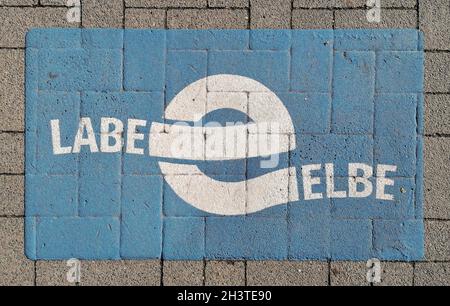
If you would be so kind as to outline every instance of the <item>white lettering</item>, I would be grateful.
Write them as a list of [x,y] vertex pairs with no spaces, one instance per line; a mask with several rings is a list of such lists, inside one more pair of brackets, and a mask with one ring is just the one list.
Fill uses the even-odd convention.
[[385,193],[385,187],[388,186],[394,186],[394,180],[386,178],[386,172],[393,172],[397,171],[397,166],[389,165],[378,165],[377,168],[377,180],[376,197],[377,199],[393,201],[394,200],[394,196],[390,194]]
[[137,127],[145,127],[148,123],[144,120],[129,119],[128,121],[127,140],[127,147],[126,149],[127,153],[132,154],[144,155],[144,149],[140,148],[136,148],[135,143],[138,140],[144,140],[144,134],[140,133],[137,132]]
[[335,191],[334,174],[334,165],[329,163],[328,163],[326,164],[325,165],[326,172],[326,176],[327,194],[328,198],[345,198],[347,195],[346,191]]
[[[121,134],[122,134],[124,130],[123,123],[119,120],[115,118],[101,118],[101,152],[106,153],[113,153],[120,152],[122,148],[123,144],[122,138]],[[114,139],[114,145],[109,145],[109,140]],[[111,132],[110,130],[110,125],[115,126]]]
[[[73,153],[78,153],[81,151],[81,147],[84,146],[89,146],[92,153],[98,152],[99,151],[94,132],[90,118],[81,118],[77,134],[76,135],[73,148]],[[84,138],[84,134],[85,130],[87,133],[87,138]]]
[[51,120],[51,126],[52,140],[53,152],[55,155],[70,154],[72,150],[72,147],[68,146],[69,147],[62,147],[61,144],[60,125],[60,121],[58,120]]
[[304,196],[305,200],[311,200],[322,199],[323,197],[321,193],[313,193],[312,190],[312,186],[315,185],[319,185],[320,183],[320,178],[317,177],[313,178],[311,174],[311,171],[316,171],[321,169],[321,164],[311,164],[313,165],[308,165],[302,166],[303,185],[304,189]]
[[[358,198],[362,198],[370,196],[373,190],[373,186],[369,179],[373,174],[372,167],[365,164],[357,163],[350,163],[349,166],[349,197]],[[362,191],[358,191],[358,184],[364,186],[364,189]],[[358,170],[363,170],[363,176],[358,176]]]

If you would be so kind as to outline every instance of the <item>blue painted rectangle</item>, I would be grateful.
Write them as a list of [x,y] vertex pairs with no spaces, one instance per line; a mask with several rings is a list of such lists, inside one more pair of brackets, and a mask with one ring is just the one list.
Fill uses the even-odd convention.
[[[119,29],[39,29],[28,32],[26,43],[26,138],[25,253],[32,260],[49,260],[75,258],[91,260],[149,259],[190,260],[217,259],[248,260],[364,260],[374,257],[386,260],[420,260],[424,255],[423,204],[423,91],[424,57],[422,35],[418,30],[124,30]],[[215,149],[223,154],[231,149],[225,140],[223,148],[208,147],[212,138],[207,127],[238,121],[249,127],[262,119],[281,124],[281,130],[247,130],[244,139],[234,150],[245,148],[240,158],[211,160],[206,152]],[[169,156],[184,146],[166,140],[176,128],[174,124],[201,127],[188,139],[199,142],[201,156],[186,158]],[[286,150],[267,155],[262,147],[254,154],[251,140],[262,135],[267,138],[278,135]]]

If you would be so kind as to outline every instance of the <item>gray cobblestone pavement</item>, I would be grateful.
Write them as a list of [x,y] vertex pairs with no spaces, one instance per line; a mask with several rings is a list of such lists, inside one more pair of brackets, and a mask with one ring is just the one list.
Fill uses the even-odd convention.
[[[426,258],[423,262],[412,263],[392,262],[382,263],[383,275],[382,285],[450,285],[450,75],[450,0],[382,0],[382,20],[379,24],[367,22],[365,0],[88,0],[82,1],[81,23],[68,23],[65,17],[68,9],[64,0],[0,0],[0,219],[0,285],[71,285],[66,281],[67,262],[34,262],[25,258],[23,249],[24,181],[24,36],[27,29],[33,27],[120,27],[143,28],[190,28],[195,29],[222,28],[420,28],[425,34],[426,63],[425,178]],[[365,263],[346,262],[199,262],[120,261],[116,262],[82,262],[81,285],[306,285],[368,285],[366,278],[367,269]]]

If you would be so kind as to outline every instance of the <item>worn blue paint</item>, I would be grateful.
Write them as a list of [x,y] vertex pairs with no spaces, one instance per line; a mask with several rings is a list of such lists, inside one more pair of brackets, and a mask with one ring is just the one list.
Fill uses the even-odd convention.
[[170,260],[199,260],[203,259],[205,252],[205,219],[197,217],[168,217],[164,219],[164,230],[163,253],[163,258]]
[[[121,237],[120,252],[122,258],[129,259],[137,259],[160,258],[162,247],[162,239],[163,219],[162,215],[163,187],[163,180],[161,176],[136,176],[123,176],[122,201]],[[146,193],[141,191],[146,189]]]
[[[41,29],[30,31],[27,36],[26,65],[26,235],[25,254],[32,259],[164,259],[185,260],[219,259],[364,260],[373,257],[388,260],[420,260],[423,256],[423,35],[415,30],[213,30],[206,31],[184,30]],[[276,92],[288,110],[294,124],[297,149],[281,155],[278,169],[294,166],[298,180],[298,192],[301,199],[245,216],[231,217],[213,215],[196,209],[177,196],[161,175],[157,158],[149,156],[148,148],[150,123],[164,121],[164,108],[185,86],[206,76],[225,73],[236,74],[253,78]],[[357,162],[375,166],[380,163],[398,165],[398,172],[387,175],[396,181],[385,189],[395,197],[395,201],[377,200],[374,195],[363,199],[347,198],[304,201],[301,165],[316,163],[335,163],[335,189],[344,191],[348,186],[347,163]],[[53,155],[49,121],[53,119],[61,120],[62,146],[72,146],[80,116],[91,117],[97,143],[100,139],[100,117],[115,117],[126,123],[127,118],[147,120],[148,125],[137,129],[147,137],[135,143],[145,149],[145,155],[92,153],[83,148],[80,154]],[[217,181],[236,182],[263,175],[273,170],[259,168],[261,158],[232,161],[198,162],[199,169]],[[246,122],[245,114],[218,112],[209,119],[225,122],[229,119]],[[324,167],[313,174],[323,183],[312,190],[326,194]],[[369,180],[376,185],[376,177]]]

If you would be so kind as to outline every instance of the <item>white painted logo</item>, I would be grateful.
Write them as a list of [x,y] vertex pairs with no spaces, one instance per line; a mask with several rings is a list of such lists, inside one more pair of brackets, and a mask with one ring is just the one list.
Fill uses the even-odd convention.
[[[210,127],[189,127],[177,125],[165,126],[166,134],[160,134],[156,137],[151,137],[150,152],[153,156],[178,159],[201,160],[227,160],[271,156],[286,152],[295,148],[295,142],[282,146],[279,141],[280,133],[289,134],[294,134],[294,127],[288,111],[280,99],[272,91],[262,84],[250,78],[234,75],[215,75],[197,81],[186,87],[170,102],[165,112],[165,118],[169,120],[194,122],[209,112],[223,108],[226,101],[226,108],[242,111],[240,102],[232,97],[241,94],[248,96],[248,115],[255,123],[222,128]],[[287,199],[270,197],[279,190],[287,187],[286,179],[289,175],[289,170],[295,177],[295,168],[278,170],[259,177],[239,182],[223,182],[215,180],[202,173],[198,166],[167,162],[158,162],[167,182],[177,195],[191,205],[205,212],[222,215],[243,215],[247,213],[252,213],[287,202]],[[221,134],[232,135],[243,135],[244,138],[238,136],[224,145],[231,144],[226,150],[214,150],[214,154],[209,154],[210,150],[202,150],[205,147],[203,129],[207,135]],[[265,186],[258,197],[246,202],[246,189],[248,185]],[[192,139],[196,145],[189,143],[186,147],[193,150],[177,149],[172,145],[186,139]],[[156,122],[152,127],[155,132],[164,128]],[[169,175],[176,173],[195,173],[196,175],[177,176]],[[194,192],[185,186],[200,186]],[[164,142],[167,146],[161,146],[156,142]]]

